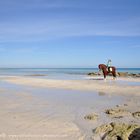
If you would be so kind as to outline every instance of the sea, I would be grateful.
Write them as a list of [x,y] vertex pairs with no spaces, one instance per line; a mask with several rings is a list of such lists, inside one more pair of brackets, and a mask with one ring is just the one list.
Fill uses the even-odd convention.
[[[0,68],[0,76],[26,76],[37,75],[41,77],[41,76],[44,77],[55,79],[68,79],[66,78],[71,79],[78,79],[84,76],[87,76],[88,73],[93,72],[97,72],[99,71],[98,68]],[[117,71],[120,72],[136,73],[136,74],[140,73],[140,68],[118,68]]]

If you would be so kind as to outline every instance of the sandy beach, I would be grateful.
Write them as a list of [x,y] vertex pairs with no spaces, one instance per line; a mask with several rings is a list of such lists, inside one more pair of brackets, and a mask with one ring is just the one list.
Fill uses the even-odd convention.
[[[59,80],[45,79],[26,77],[7,77],[9,78],[5,78],[2,80],[12,83],[22,85],[32,86],[36,87],[57,88],[64,89],[79,90],[84,91],[82,90],[89,91],[105,92],[109,93],[126,94],[140,94],[140,86],[138,85],[131,86],[131,83],[135,82],[139,83],[140,81],[140,79],[138,78],[119,78],[115,80],[113,80],[110,78],[106,81],[101,78],[96,77],[94,78],[89,77],[89,79],[85,80]],[[120,81],[122,82],[117,82]],[[126,84],[124,83],[127,82]]]
[[140,102],[139,103],[140,95],[140,90],[139,79],[133,79],[122,78],[115,80],[110,79],[110,78],[105,81],[101,79],[96,78],[92,78],[84,80],[58,80],[46,79],[18,76],[13,76],[9,77],[1,77],[0,100],[0,139],[13,140],[26,140],[27,138],[30,140],[43,140],[41,139],[50,140],[97,140],[101,138],[97,135],[94,136],[93,130],[100,126],[104,124],[108,124],[112,122],[121,123],[140,125],[140,118],[139,114]]

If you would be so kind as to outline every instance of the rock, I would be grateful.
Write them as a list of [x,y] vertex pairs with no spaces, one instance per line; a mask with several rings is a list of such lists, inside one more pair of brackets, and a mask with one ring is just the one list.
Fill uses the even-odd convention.
[[107,114],[111,117],[114,118],[121,118],[127,115],[131,115],[131,113],[124,109],[118,108],[119,107],[112,109],[108,109],[104,112]]
[[128,72],[118,72],[118,74],[117,75],[121,77],[127,77],[128,76]]
[[136,77],[137,74],[133,73],[130,73],[129,76],[134,77]]
[[140,140],[140,128],[135,129],[131,134],[130,133],[129,140]]
[[100,96],[103,96],[107,94],[104,92],[100,92],[102,91],[98,92],[99,97]]
[[136,118],[140,118],[140,112],[136,112],[132,113],[132,116]]
[[140,74],[132,73],[130,73],[129,76],[134,77],[136,78],[137,76],[137,78],[140,77]]
[[25,75],[28,76],[48,76],[45,74],[32,74],[30,75]]
[[94,132],[94,137],[93,135],[92,140],[139,140],[137,139],[132,139],[132,138],[136,137],[134,138],[138,138],[140,134],[140,131],[138,131],[140,127],[139,125],[133,124],[117,123],[113,122],[113,123],[102,125],[96,128]]
[[136,77],[140,77],[140,76],[139,72],[138,74],[134,73],[123,72],[119,72],[118,71],[117,76],[124,77],[128,77],[128,76],[136,78]]
[[140,78],[140,74],[136,74],[136,77],[139,78]]
[[120,105],[116,105],[116,107],[120,107]]
[[86,116],[85,115],[84,119],[89,120],[96,120],[100,117],[96,114],[90,114]]
[[96,72],[91,72],[93,73],[88,73],[89,76],[97,76],[99,74]]

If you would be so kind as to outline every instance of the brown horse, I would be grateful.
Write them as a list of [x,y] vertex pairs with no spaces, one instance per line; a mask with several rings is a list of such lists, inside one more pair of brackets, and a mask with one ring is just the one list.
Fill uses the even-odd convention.
[[99,64],[98,68],[99,68],[100,71],[101,69],[104,75],[104,79],[105,79],[107,75],[111,73],[115,79],[116,77],[116,68],[114,67],[113,66],[108,68],[107,66],[103,64]]

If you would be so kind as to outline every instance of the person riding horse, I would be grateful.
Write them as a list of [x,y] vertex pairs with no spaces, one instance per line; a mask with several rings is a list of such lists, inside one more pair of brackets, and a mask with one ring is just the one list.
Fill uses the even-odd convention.
[[115,80],[116,76],[116,68],[113,66],[111,66],[111,60],[108,60],[107,66],[104,64],[99,64],[98,66],[99,70],[102,70],[104,77],[105,80],[107,78],[105,77],[109,74],[112,74]]
[[107,63],[108,72],[111,72],[112,70],[111,65],[112,67],[111,63],[111,59],[109,59]]

